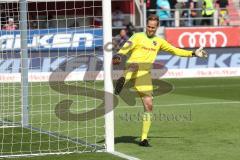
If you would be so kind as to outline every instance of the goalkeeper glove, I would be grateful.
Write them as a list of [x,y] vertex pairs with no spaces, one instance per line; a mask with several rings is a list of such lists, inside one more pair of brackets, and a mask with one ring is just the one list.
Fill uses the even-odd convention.
[[200,47],[200,48],[192,52],[194,53],[191,55],[196,56],[202,58],[207,58],[208,56],[208,55],[207,51],[202,48],[204,47]]
[[120,64],[122,60],[120,59],[122,59],[120,54],[117,54],[113,56],[112,60],[112,64],[115,65],[119,65]]

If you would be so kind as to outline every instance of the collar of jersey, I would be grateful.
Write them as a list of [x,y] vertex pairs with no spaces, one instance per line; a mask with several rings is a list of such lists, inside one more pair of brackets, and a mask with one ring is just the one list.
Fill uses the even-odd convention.
[[155,35],[152,37],[148,37],[145,31],[144,34],[148,39],[153,39],[153,38],[157,36]]

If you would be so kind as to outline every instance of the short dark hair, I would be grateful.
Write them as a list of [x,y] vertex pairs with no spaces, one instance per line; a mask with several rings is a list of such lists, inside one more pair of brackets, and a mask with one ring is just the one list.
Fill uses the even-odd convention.
[[157,21],[157,25],[159,25],[159,17],[153,14],[149,15],[147,19],[147,23],[150,21]]

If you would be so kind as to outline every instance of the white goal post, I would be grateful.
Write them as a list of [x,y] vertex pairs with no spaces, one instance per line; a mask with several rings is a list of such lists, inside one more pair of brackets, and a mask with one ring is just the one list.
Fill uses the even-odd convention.
[[[1,12],[0,49],[0,132],[0,157],[11,157],[70,153],[75,152],[79,153],[83,152],[102,151],[114,153],[114,131],[113,88],[111,72],[111,65],[112,51],[104,50],[103,46],[109,44],[112,40],[111,0],[105,0],[0,0]],[[6,29],[10,19],[12,18],[17,28],[13,30]],[[96,26],[91,22],[96,17],[102,20],[101,24]],[[103,75],[104,82],[99,80],[94,73]]]

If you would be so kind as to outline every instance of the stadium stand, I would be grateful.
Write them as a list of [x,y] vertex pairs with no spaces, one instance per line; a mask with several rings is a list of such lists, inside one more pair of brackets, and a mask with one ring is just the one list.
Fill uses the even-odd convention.
[[233,26],[240,25],[240,11],[239,4],[239,0],[229,0],[228,12],[229,12],[230,25]]

